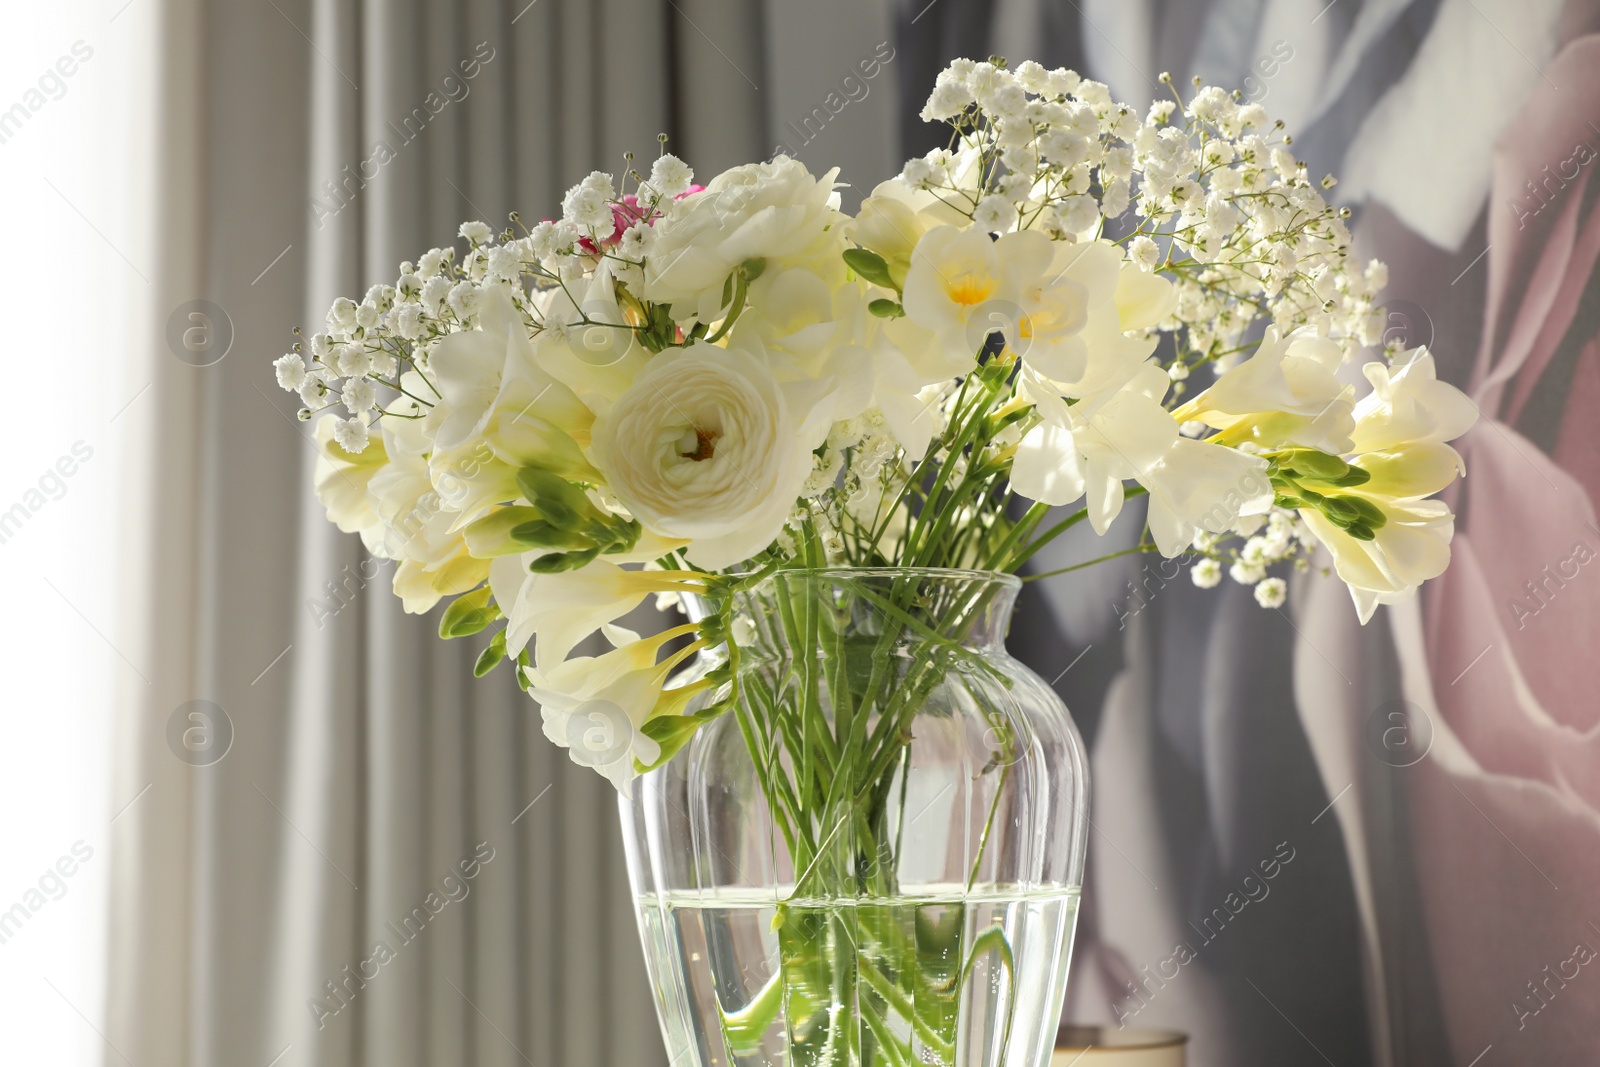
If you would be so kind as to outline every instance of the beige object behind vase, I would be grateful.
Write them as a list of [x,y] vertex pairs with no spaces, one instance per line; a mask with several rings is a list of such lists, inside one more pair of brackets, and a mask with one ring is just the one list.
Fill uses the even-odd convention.
[[1123,1029],[1087,1026],[1066,1026],[1061,1029],[1050,1067],[1184,1067],[1187,1036],[1174,1031]]

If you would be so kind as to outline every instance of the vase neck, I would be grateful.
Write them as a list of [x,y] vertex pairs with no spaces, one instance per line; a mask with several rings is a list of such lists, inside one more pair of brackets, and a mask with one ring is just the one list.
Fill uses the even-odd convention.
[[743,644],[757,655],[788,657],[810,651],[826,639],[875,640],[897,647],[938,642],[981,653],[1001,650],[1020,582],[1014,576],[988,572],[935,569],[885,568],[780,571],[735,597],[735,613],[746,622]]

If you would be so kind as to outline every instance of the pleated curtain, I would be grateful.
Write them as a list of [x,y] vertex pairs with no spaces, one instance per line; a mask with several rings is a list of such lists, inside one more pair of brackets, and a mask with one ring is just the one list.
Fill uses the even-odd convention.
[[[663,130],[704,179],[730,164],[767,158],[786,115],[806,115],[855,62],[889,39],[887,5],[827,2],[805,10],[724,0],[515,0],[448,4],[334,0],[164,1],[161,17],[162,127],[156,132],[162,267],[155,280],[158,324],[187,300],[210,300],[232,341],[221,361],[197,368],[152,339],[137,350],[151,364],[158,410],[139,471],[142,505],[125,518],[131,623],[152,683],[127,690],[118,721],[117,795],[141,796],[116,822],[107,1063],[251,1067],[666,1064],[630,908],[611,786],[543,739],[536,711],[503,668],[482,682],[470,677],[477,646],[439,641],[436,617],[407,617],[357,540],[331,528],[309,489],[314,448],[293,396],[275,389],[268,364],[302,323],[312,333],[332,299],[396,279],[398,262],[453,239],[460,220],[480,217],[499,228],[514,209],[531,222],[558,211],[561,192],[593,168],[621,174],[626,150],[651,159]],[[892,173],[894,94],[886,79],[803,152],[852,166],[868,184]],[[204,700],[228,746],[222,758],[180,761],[167,737],[174,710]]]

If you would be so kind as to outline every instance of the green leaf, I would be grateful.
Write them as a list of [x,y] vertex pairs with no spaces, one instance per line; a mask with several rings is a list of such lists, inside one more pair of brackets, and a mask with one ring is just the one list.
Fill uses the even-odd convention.
[[506,657],[506,639],[504,630],[499,630],[493,636],[489,644],[478,657],[473,668],[474,676],[480,678],[488,674]]
[[903,306],[897,302],[883,297],[869,302],[868,311],[876,317],[888,319],[903,317],[905,313]]
[[446,610],[440,620],[439,633],[441,638],[450,639],[477,633],[501,616],[498,606],[490,604],[491,590],[487,585],[457,597]]
[[877,253],[861,248],[849,248],[842,253],[843,258],[848,266],[858,275],[867,281],[891,289],[896,288],[890,275],[886,261]]

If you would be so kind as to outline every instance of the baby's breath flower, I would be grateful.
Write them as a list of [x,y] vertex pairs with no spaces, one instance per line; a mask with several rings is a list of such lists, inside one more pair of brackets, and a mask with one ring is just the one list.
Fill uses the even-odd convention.
[[1211,558],[1202,558],[1194,563],[1190,569],[1190,576],[1194,585],[1203,589],[1215,588],[1220,583],[1222,576],[1222,570],[1220,562]]
[[466,319],[476,312],[480,298],[480,293],[478,287],[470,282],[463,281],[450,288],[447,299],[450,307],[460,319]]
[[984,232],[993,233],[1003,233],[1011,229],[1016,220],[1016,207],[1003,195],[989,195],[980,200],[973,212],[973,222],[975,227]]
[[444,260],[444,250],[434,248],[418,257],[416,273],[425,280],[431,278],[438,273]]
[[328,314],[328,324],[332,334],[346,336],[356,326],[357,306],[354,301],[344,297],[340,297],[334,301]]
[[1287,586],[1284,578],[1270,577],[1260,582],[1256,586],[1254,592],[1255,601],[1263,608],[1274,609],[1282,606],[1286,600]]
[[671,154],[663,154],[652,165],[649,181],[651,189],[666,197],[675,197],[687,191],[693,179],[693,171],[684,161]]
[[475,246],[491,243],[494,238],[494,231],[488,224],[482,221],[468,221],[461,224],[458,232],[460,236],[466,239]]
[[1234,562],[1229,569],[1229,576],[1237,583],[1247,585],[1253,585],[1265,579],[1265,568],[1249,564],[1241,559]]
[[299,390],[306,379],[307,371],[303,358],[297,353],[288,353],[275,360],[274,365],[277,382],[281,388],[293,392]]
[[302,382],[298,389],[299,396],[304,404],[312,408],[320,408],[324,403],[326,398],[329,394],[329,388],[326,382],[322,377],[314,375],[307,375]]
[[365,450],[369,442],[369,430],[365,421],[359,417],[335,421],[333,432],[334,440],[341,448],[350,453],[359,453]]
[[1160,248],[1149,236],[1141,235],[1132,240],[1129,244],[1129,258],[1140,267],[1147,272],[1154,270],[1160,259]]
[[341,395],[341,401],[349,412],[354,416],[359,416],[371,410],[376,404],[376,392],[371,382],[364,378],[350,378],[345,382]]

